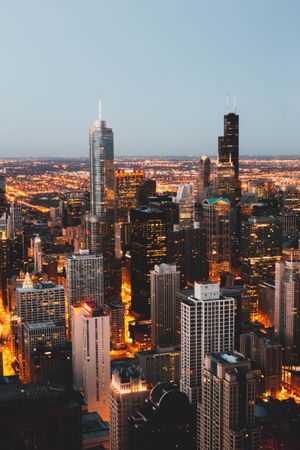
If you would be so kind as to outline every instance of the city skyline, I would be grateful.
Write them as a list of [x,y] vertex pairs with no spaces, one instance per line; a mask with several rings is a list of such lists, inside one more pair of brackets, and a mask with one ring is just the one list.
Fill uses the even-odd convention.
[[[262,5],[256,1],[248,5],[237,5],[235,1],[218,2],[217,15],[215,7],[192,1],[185,8],[178,2],[165,2],[157,8],[131,1],[133,8],[129,8],[120,1],[109,4],[91,1],[90,7],[67,1],[63,5],[56,1],[44,7],[32,0],[13,9],[9,3],[3,6],[0,37],[3,70],[0,76],[0,91],[1,97],[0,118],[3,128],[0,144],[1,156],[88,156],[87,130],[95,116],[97,107],[98,85],[102,84],[103,117],[115,131],[115,157],[142,155],[212,155],[216,153],[217,138],[222,132],[221,110],[226,115],[226,94],[230,93],[230,110],[234,109],[232,97],[236,97],[237,111],[241,118],[241,132],[240,155],[299,155],[297,118],[299,114],[297,68],[299,64],[294,56],[299,52],[296,17],[300,7],[295,1],[289,1],[290,9],[280,3],[268,0]],[[101,32],[98,26],[98,18],[101,23]],[[229,41],[231,51],[228,57]]]

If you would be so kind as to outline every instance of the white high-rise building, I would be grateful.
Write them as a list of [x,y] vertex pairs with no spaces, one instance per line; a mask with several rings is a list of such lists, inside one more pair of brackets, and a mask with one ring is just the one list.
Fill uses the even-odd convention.
[[154,270],[150,271],[151,301],[151,339],[152,347],[169,345],[174,346],[176,341],[176,303],[175,292],[179,289],[180,277],[180,272],[176,270],[176,265],[161,264],[159,265],[155,265]]
[[67,258],[66,276],[67,280],[67,288],[68,302],[70,306],[76,304],[81,304],[82,300],[88,302],[93,301],[100,307],[104,301],[103,272],[103,259],[102,255],[89,254],[89,250],[80,250],[78,254],[74,254]]
[[289,254],[285,256],[281,262],[275,263],[275,307],[274,318],[275,334],[284,348],[284,361],[288,364],[300,364],[300,260],[298,252],[294,250],[289,250]]
[[103,309],[94,303],[84,302],[80,307],[75,305],[71,307],[72,315],[72,350],[74,386],[78,389],[82,386],[87,407],[89,412],[97,411],[104,421],[109,421],[109,402],[110,380],[110,330],[109,315],[106,314]]
[[36,235],[34,239],[34,271],[38,273],[42,272],[42,255],[43,257],[42,250],[42,244],[41,239],[39,235]]
[[20,319],[22,323],[35,323],[52,321],[57,323],[61,323],[65,324],[66,317],[65,300],[65,291],[63,286],[55,285],[51,282],[43,282],[33,287],[28,278],[24,280],[23,288],[16,288],[16,314]]
[[185,299],[181,303],[181,371],[180,390],[188,395],[191,402],[195,405],[200,398],[201,378],[201,372],[204,361],[205,355],[211,352],[229,351],[234,350],[234,331],[235,309],[235,302],[234,298],[226,298],[220,294],[220,287],[218,283],[207,283],[205,284],[195,283],[194,288],[194,294]]
[[130,450],[132,446],[128,439],[128,417],[135,413],[144,405],[144,402],[149,393],[146,382],[142,379],[140,371],[134,367],[132,367],[125,369],[118,369],[113,372],[110,393],[110,450]]

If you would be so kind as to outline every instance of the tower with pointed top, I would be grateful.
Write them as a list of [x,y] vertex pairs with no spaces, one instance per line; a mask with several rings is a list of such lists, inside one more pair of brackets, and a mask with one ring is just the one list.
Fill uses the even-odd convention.
[[101,102],[99,99],[99,115],[93,126],[89,131],[90,180],[90,214],[87,218],[87,246],[92,254],[103,254],[104,282],[104,296],[105,302],[117,301],[120,296],[120,282],[119,265],[115,255],[115,232],[116,210],[115,176],[114,167],[114,147],[113,132],[111,128],[107,127],[106,123],[101,116]]

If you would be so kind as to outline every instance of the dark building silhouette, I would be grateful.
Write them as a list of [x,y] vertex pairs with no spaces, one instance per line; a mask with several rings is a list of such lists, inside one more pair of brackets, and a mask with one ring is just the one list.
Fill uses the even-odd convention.
[[146,179],[138,188],[137,195],[138,201],[138,205],[139,207],[148,205],[148,201],[149,197],[157,195],[156,194],[156,180],[150,179]]
[[192,450],[195,448],[194,437],[194,430],[195,428],[193,410],[187,396],[183,393],[173,388],[171,384],[160,383],[151,392],[149,397],[146,401],[144,407],[129,418],[129,431],[131,446],[131,450],[173,450],[177,449]]
[[0,218],[4,212],[5,214],[6,208],[7,210],[6,192],[6,179],[4,174],[2,173],[0,173]]
[[167,232],[167,263],[176,265],[178,271],[180,271],[180,285],[181,289],[193,287],[195,281],[207,281],[209,272],[207,249],[207,231],[205,227],[200,227]]
[[81,450],[82,446],[81,440],[81,394],[71,391],[68,392],[58,385],[57,386],[46,384],[29,384],[25,385],[19,384],[0,384],[0,426],[1,448],[7,450],[39,449],[48,450]]
[[131,240],[130,244],[131,254],[131,279],[132,307],[133,311],[141,317],[146,319],[150,318],[150,272],[154,267],[155,264],[159,264],[165,262],[167,253],[166,240],[166,224],[167,216],[165,212],[144,207],[132,209],[130,214],[131,222]]
[[84,191],[73,191],[75,192],[68,193],[62,200],[60,204],[62,211],[62,224],[64,227],[75,226],[80,225],[82,220],[88,209],[89,199],[89,194]]
[[220,164],[232,162],[234,169],[234,176],[237,181],[239,177],[239,117],[236,113],[230,112],[224,116],[224,136],[220,136],[218,139],[218,150],[219,162]]

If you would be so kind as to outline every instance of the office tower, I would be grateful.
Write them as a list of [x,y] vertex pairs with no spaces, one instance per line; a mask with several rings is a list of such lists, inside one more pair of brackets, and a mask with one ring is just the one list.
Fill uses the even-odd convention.
[[65,291],[63,287],[59,285],[54,285],[50,282],[43,282],[33,287],[24,287],[16,289],[16,313],[22,323],[35,323],[53,321],[53,322],[65,324],[66,319],[65,296]]
[[148,204],[149,198],[156,195],[156,180],[151,179],[147,179],[139,186],[138,191],[138,207],[147,206]]
[[203,201],[203,208],[204,220],[207,231],[207,241],[208,245],[207,250],[208,254],[209,274],[209,279],[212,281],[218,281],[220,276],[220,272],[230,272],[231,265],[230,244],[230,201],[226,198],[210,198]]
[[104,286],[105,302],[116,301],[120,300],[121,280],[120,265],[116,259],[115,236],[116,208],[115,174],[114,169],[114,154],[113,133],[112,129],[107,127],[105,121],[101,120],[101,111],[99,111],[99,119],[94,122],[94,126],[89,131],[90,171],[90,215],[87,219],[88,230],[87,231],[87,247],[91,252],[103,255],[104,281]]
[[115,172],[116,178],[116,187],[117,209],[117,217],[118,221],[124,222],[128,222],[128,216],[130,209],[137,208],[138,206],[138,190],[144,181],[144,177],[145,175],[144,170],[131,170],[127,169],[123,170],[120,169]]
[[264,323],[265,327],[274,327],[274,321],[275,299],[275,279],[264,281],[259,282],[257,289],[258,300],[258,304],[259,320]]
[[171,231],[179,228],[179,203],[174,201],[174,196],[168,195],[158,195],[154,196],[148,198],[148,206],[150,209],[159,210],[164,212],[166,216],[166,226],[167,232]]
[[141,317],[146,319],[150,318],[150,271],[154,268],[155,264],[159,264],[165,261],[167,252],[166,245],[166,214],[159,210],[155,210],[144,207],[131,210],[130,216],[131,220],[131,241],[130,245],[131,253],[131,277],[132,307],[133,311]]
[[25,326],[29,324],[52,322],[60,325],[65,329],[66,322],[65,291],[63,287],[58,285],[54,285],[50,282],[44,282],[31,288],[30,286],[29,280],[25,279],[23,287],[16,288],[16,314],[19,321],[14,332],[18,335],[14,338],[18,340],[18,355],[17,355],[20,367],[20,376],[25,380],[28,378],[26,362],[25,361]]
[[41,273],[42,271],[42,256],[43,258],[42,249],[42,243],[41,239],[39,235],[36,235],[34,239],[34,271],[38,273]]
[[259,428],[255,426],[254,405],[255,407],[255,381],[253,372],[251,369],[251,362],[242,355],[236,352],[227,352],[221,353],[217,352],[205,356],[202,379],[202,400],[199,410],[197,441],[197,448],[200,450],[230,450],[237,449],[246,450],[260,450],[260,433]]
[[181,289],[177,290],[175,295],[176,299],[175,298],[176,304],[176,343],[175,343],[178,348],[181,348],[181,303],[183,300],[187,300],[190,296],[193,296],[194,292],[194,284],[192,289]]
[[140,368],[147,383],[155,386],[159,383],[169,383],[179,385],[180,377],[180,349],[176,348],[173,346],[165,346],[159,347],[159,346],[154,350],[147,350],[136,352],[135,357],[136,365]]
[[254,370],[259,370],[259,380],[256,395],[275,396],[281,389],[282,365],[282,346],[266,334],[260,331],[255,331],[253,332],[245,333],[240,336],[240,352],[252,361]]
[[208,195],[208,191],[210,184],[210,180],[211,164],[210,160],[208,156],[202,156],[199,160],[199,164],[198,168],[199,170],[198,175],[198,179],[196,185],[196,199],[199,203],[206,199]]
[[70,305],[79,304],[83,301],[93,301],[100,306],[104,303],[103,269],[103,259],[102,255],[90,254],[89,250],[80,250],[78,254],[74,254],[68,257],[67,258],[66,274],[68,303]]
[[5,232],[0,233],[0,294],[2,298],[4,306],[8,306],[8,297],[7,284],[9,277],[11,273],[11,263],[12,265],[11,257],[11,242],[8,238]]
[[167,232],[167,263],[175,265],[180,273],[180,284],[181,288],[189,288],[194,286],[194,282],[207,281],[209,272],[208,267],[207,240],[207,231],[205,227],[199,227],[199,223],[194,223],[194,227],[189,229]]
[[81,415],[82,402],[80,393],[64,389],[63,387],[56,384],[52,385],[48,383],[30,384],[11,383],[0,385],[0,418],[1,440],[1,448],[6,450],[11,449],[32,449],[37,448],[45,450],[51,450],[55,449],[64,450],[82,450]]
[[153,388],[144,406],[129,418],[129,437],[131,445],[130,450],[163,449],[167,449],[194,450],[194,423],[193,410],[186,395],[175,389],[172,385],[165,383],[161,383]]
[[229,112],[224,117],[224,136],[220,136],[218,139],[218,157],[219,163],[227,163],[232,162],[234,169],[234,177],[238,182],[239,176],[239,116],[234,112]]
[[105,309],[109,315],[110,321],[110,329],[111,349],[116,350],[124,348],[125,344],[125,305],[121,301],[117,303],[112,303],[105,305]]
[[235,308],[235,299],[223,297],[220,293],[220,287],[218,283],[207,283],[205,284],[195,283],[194,290],[194,294],[181,302],[181,371],[180,390],[188,395],[191,403],[195,405],[200,400],[201,390],[201,369],[206,354],[211,352],[230,351],[234,349],[234,330]]
[[60,203],[61,212],[62,218],[62,225],[65,227],[77,226],[81,224],[82,219],[86,213],[88,209],[89,196],[87,192],[83,191],[74,191],[65,195],[62,199]]
[[151,308],[151,336],[152,348],[156,348],[158,346],[174,346],[176,339],[176,310],[175,291],[179,288],[180,274],[176,269],[176,266],[169,265],[164,263],[159,265],[155,265],[153,270],[150,271]]
[[33,372],[34,380],[39,382],[58,383],[71,390],[73,386],[72,365],[72,351],[70,342],[64,342],[66,343],[50,347],[46,345],[39,345],[34,353],[33,364],[34,369]]
[[218,159],[217,166],[217,192],[218,196],[223,197],[229,198],[233,204],[236,198],[237,183],[235,177],[235,168],[233,163],[231,159],[227,162],[220,162]]
[[75,303],[74,305],[70,305],[71,326],[72,348],[72,359],[73,381],[73,386],[75,390],[83,390],[83,331],[82,324],[83,326],[82,315],[83,314],[81,305]]
[[9,211],[8,220],[9,218],[8,229],[8,233],[9,238],[13,238],[17,232],[22,232],[23,230],[22,211],[22,207],[20,203],[15,202],[11,202],[10,204]]
[[49,352],[53,348],[58,347],[62,347],[65,345],[66,337],[66,333],[65,326],[63,325],[52,322],[45,322],[43,323],[25,323],[23,328],[24,350],[23,356],[25,364],[20,366],[21,372],[20,374],[23,382],[34,382],[39,381],[39,367],[36,363],[35,357],[42,346]]
[[131,450],[132,446],[128,435],[128,418],[143,406],[144,402],[148,395],[148,390],[146,382],[143,379],[139,369],[132,367],[113,370],[110,392],[110,450]]
[[21,231],[16,231],[13,236],[10,240],[11,254],[11,262],[10,264],[11,274],[17,276],[23,268],[25,260],[25,248],[24,233]]
[[180,185],[177,191],[177,194],[174,201],[178,204],[179,210],[179,230],[191,228],[193,226],[194,216],[194,211],[193,188],[193,184],[188,184],[186,185]]
[[5,175],[4,173],[0,173],[0,217],[5,213],[7,205],[6,196],[6,180]]
[[275,278],[275,311],[274,316],[275,336],[278,338],[284,349],[284,360],[285,364],[300,365],[300,258],[291,249],[290,254],[290,258],[276,263]]
[[257,287],[260,282],[274,277],[275,273],[275,262],[280,260],[282,251],[282,224],[275,217],[250,217],[247,222],[242,222],[241,235],[241,266],[242,276],[245,281],[246,286],[252,299],[252,319],[256,319],[258,312],[258,306]]
[[82,387],[86,404],[89,411],[97,411],[104,421],[109,420],[109,399],[110,377],[110,330],[109,317],[104,310],[94,303],[88,302],[83,302],[81,306],[71,306],[72,322],[72,349],[73,371],[74,387],[77,389]]

